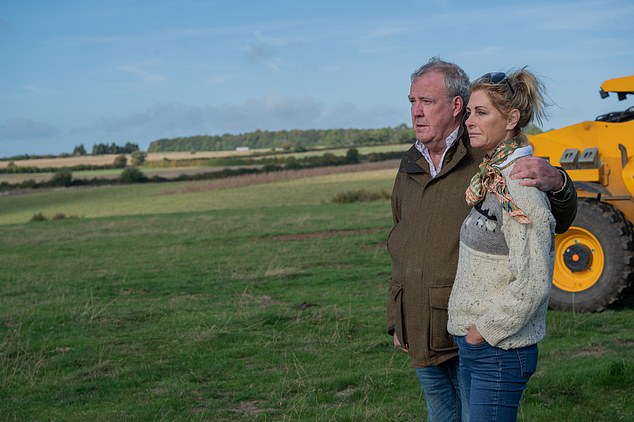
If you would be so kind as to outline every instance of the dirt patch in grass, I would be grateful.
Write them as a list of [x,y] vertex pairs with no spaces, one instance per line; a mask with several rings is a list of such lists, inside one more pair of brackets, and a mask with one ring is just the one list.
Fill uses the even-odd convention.
[[248,416],[256,416],[263,413],[269,410],[258,407],[261,403],[260,401],[253,400],[255,401],[247,401],[241,402],[238,406],[236,410],[235,408],[233,412]]
[[551,352],[550,357],[557,359],[568,359],[580,357],[602,357],[605,353],[605,348],[600,345],[589,345],[591,346],[581,347],[572,351],[562,351],[558,350]]
[[264,184],[273,182],[291,180],[299,178],[303,178],[343,173],[348,173],[389,169],[397,170],[399,161],[397,160],[387,160],[378,162],[349,165],[321,167],[309,169],[291,170],[254,174],[236,176],[190,184],[174,189],[166,189],[163,193],[170,194],[175,194],[197,192],[204,192],[213,190],[226,189],[259,184]]
[[357,389],[351,386],[348,386],[343,389],[337,391],[335,395],[340,398],[347,398],[352,396],[357,390]]
[[245,292],[241,294],[239,301],[239,305],[249,305],[256,304],[260,306],[265,307],[272,305],[276,303],[271,296],[265,295],[256,296],[249,294]]
[[605,351],[604,347],[600,346],[590,346],[592,347],[587,347],[579,349],[579,350],[574,353],[573,352],[573,356],[578,357],[588,356],[593,357],[600,357],[604,355]]

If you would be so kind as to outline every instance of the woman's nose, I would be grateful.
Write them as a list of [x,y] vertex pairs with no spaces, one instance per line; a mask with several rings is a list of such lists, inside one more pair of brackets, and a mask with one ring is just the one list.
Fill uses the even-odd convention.
[[468,114],[466,121],[465,119],[465,124],[467,127],[472,126],[473,126],[473,122],[471,114]]

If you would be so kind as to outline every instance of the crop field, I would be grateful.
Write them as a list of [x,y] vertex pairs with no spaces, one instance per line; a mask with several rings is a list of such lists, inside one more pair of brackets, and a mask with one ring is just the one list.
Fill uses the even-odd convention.
[[[24,160],[14,160],[13,163],[20,167],[36,167],[41,168],[70,167],[84,165],[111,165],[117,155],[113,154],[105,154],[103,155],[94,155],[65,157],[43,158],[36,158]],[[267,149],[261,149],[257,150],[235,151],[215,151],[181,152],[149,153],[145,156],[147,161],[178,160],[182,160],[196,158],[219,158],[231,156],[247,156],[259,153],[271,152]],[[6,168],[11,161],[7,160],[0,160],[0,168]],[[131,158],[130,154],[125,154],[129,162]]]
[[[111,421],[115,420],[186,421],[425,421],[423,395],[405,354],[394,350],[385,329],[385,309],[391,262],[384,243],[391,227],[390,201],[334,203],[336,194],[363,189],[378,192],[391,190],[394,168],[362,168],[344,173],[298,173],[208,182],[171,183],[64,189],[0,196],[0,421]],[[616,309],[596,314],[549,312],[547,338],[541,343],[539,366],[524,395],[518,421],[634,421],[634,306],[631,301]],[[46,218],[31,222],[36,213]]]
[[[232,157],[244,157],[279,154],[299,158],[321,155],[328,153],[342,156],[346,154],[348,147],[339,148],[320,148],[310,151],[298,153],[286,153],[280,150],[276,152],[271,149],[260,149],[213,151],[147,153],[145,158],[147,162],[173,161],[199,159],[210,159]],[[104,166],[111,165],[117,155],[113,154],[95,155],[46,158],[35,158],[23,160],[0,160],[0,168],[7,168],[10,162],[20,167],[53,168],[59,168],[86,165]],[[369,146],[356,147],[360,154],[389,152],[406,150],[409,146],[402,144],[393,144],[389,145]],[[129,163],[132,155],[126,154]]]
[[[228,158],[232,159],[251,158],[255,161],[279,157],[301,159],[311,157],[322,156],[327,153],[342,157],[346,155],[349,148],[340,148],[318,148],[304,152],[291,153],[280,150],[276,151],[269,149],[257,149],[233,151],[209,151],[150,153],[146,154],[145,163],[140,169],[146,177],[158,176],[169,179],[184,175],[191,175],[222,170],[229,167],[222,164],[206,164],[204,160]],[[0,160],[0,169],[7,168],[12,161],[17,167],[29,168],[52,169],[45,172],[28,172],[0,173],[0,183],[19,184],[28,181],[40,183],[48,181],[54,176],[54,169],[71,168],[78,166],[111,166],[117,155],[106,155],[45,158],[11,161],[7,160]],[[104,168],[89,170],[76,170],[72,172],[73,179],[117,179],[123,170],[119,168]],[[388,145],[362,146],[357,148],[359,154],[366,155],[372,153],[386,153],[404,151],[409,146],[402,144],[392,144]],[[131,157],[128,153],[126,162],[131,163]],[[197,163],[193,165],[192,160]]]

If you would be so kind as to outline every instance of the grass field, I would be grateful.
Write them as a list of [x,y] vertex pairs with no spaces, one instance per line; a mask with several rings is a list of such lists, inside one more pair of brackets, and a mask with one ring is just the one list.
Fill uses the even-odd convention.
[[[392,350],[390,337],[385,334],[385,301],[391,268],[384,242],[391,225],[388,201],[336,204],[330,201],[338,193],[362,188],[377,191],[390,188],[394,169],[307,177],[256,184],[177,183],[66,190],[0,197],[0,421],[81,421],[143,420],[180,421],[423,421],[423,403],[418,384],[404,354]],[[529,383],[519,416],[520,421],[626,421],[634,419],[634,355],[633,306],[596,314],[549,313],[548,336],[542,343],[538,372]],[[60,212],[80,218],[27,222],[37,212],[49,215]]]
[[[391,168],[366,172],[332,173],[342,169],[324,168],[301,172],[312,177],[301,177],[294,174],[285,180],[283,172],[210,181],[190,182],[175,182],[159,184],[142,184],[123,186],[108,186],[93,188],[54,189],[40,192],[34,191],[25,195],[0,195],[0,225],[5,224],[28,222],[35,213],[41,213],[49,217],[59,213],[69,216],[88,218],[128,215],[148,215],[181,212],[189,212],[222,209],[238,209],[290,205],[315,205],[329,201],[338,193],[369,187],[375,190],[390,190],[395,172],[393,163]],[[225,186],[241,185],[240,180],[246,180],[247,184],[237,189],[224,189]],[[384,163],[376,163],[365,167],[382,167]],[[275,183],[263,183],[277,178],[283,179]]]

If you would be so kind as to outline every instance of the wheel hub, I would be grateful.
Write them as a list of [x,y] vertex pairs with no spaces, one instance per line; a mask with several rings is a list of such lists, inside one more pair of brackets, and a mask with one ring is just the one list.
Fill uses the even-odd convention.
[[578,272],[583,271],[590,267],[592,260],[592,253],[590,249],[586,246],[582,244],[576,244],[568,247],[564,252],[563,256],[563,260],[565,265],[570,271],[574,272]]
[[555,245],[556,255],[553,284],[561,290],[572,293],[581,292],[589,289],[597,283],[603,273],[605,265],[605,256],[601,244],[594,234],[588,230],[578,226],[571,226],[568,231],[555,237]]

